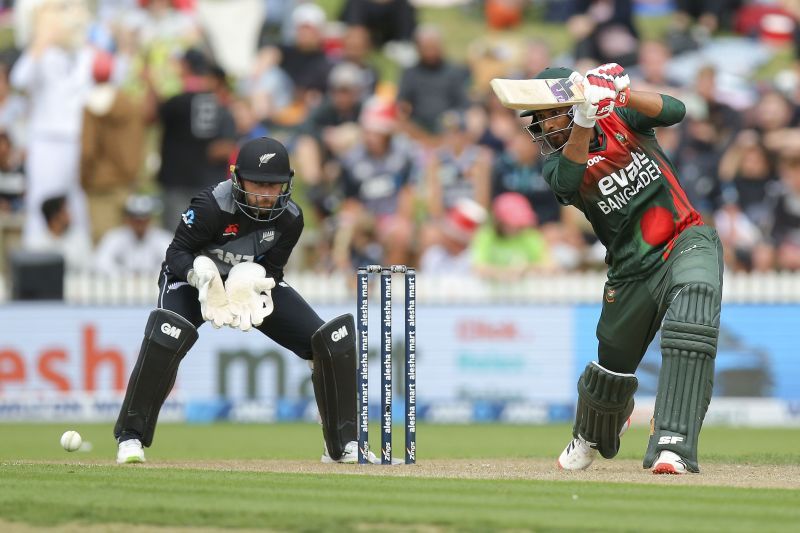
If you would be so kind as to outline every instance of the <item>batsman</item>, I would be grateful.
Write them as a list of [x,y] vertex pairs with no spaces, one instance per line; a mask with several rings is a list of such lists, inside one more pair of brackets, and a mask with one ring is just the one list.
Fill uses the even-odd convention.
[[544,165],[544,177],[560,203],[581,209],[605,248],[608,271],[597,330],[598,360],[587,365],[578,381],[578,399],[572,439],[558,459],[559,467],[569,470],[587,469],[598,454],[610,460],[619,451],[620,437],[629,424],[638,382],[634,374],[649,345],[660,328],[662,360],[650,437],[642,466],[657,474],[698,473],[698,437],[712,394],[720,319],[722,280],[722,247],[715,230],[705,225],[686,197],[673,166],[657,142],[654,128],[673,125],[684,119],[685,107],[678,99],[662,94],[630,90],[629,77],[618,64],[605,64],[582,75],[565,68],[547,68],[536,79],[566,78],[583,86],[586,102],[571,106],[524,112],[520,115],[533,117],[526,128],[548,157]]
[[[285,146],[273,139],[261,136],[244,144],[230,170],[230,178],[199,193],[183,213],[160,274],[158,305],[148,318],[141,347],[114,430],[118,445],[117,463],[139,463],[145,461],[144,448],[152,444],[159,411],[175,382],[179,365],[198,338],[198,329],[207,321],[217,328],[228,326],[246,331],[253,328],[310,363],[314,391],[321,419],[324,442],[323,462],[355,463],[357,459],[355,366],[356,362],[355,327],[352,315],[345,314],[326,323],[283,278],[283,270],[303,230],[303,212],[291,199],[293,176]],[[376,462],[374,454],[369,453],[369,460]]]

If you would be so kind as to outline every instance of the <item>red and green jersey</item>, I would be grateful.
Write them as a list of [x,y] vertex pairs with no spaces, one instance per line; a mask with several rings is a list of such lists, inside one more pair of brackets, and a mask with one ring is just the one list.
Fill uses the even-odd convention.
[[587,164],[574,163],[559,153],[545,161],[544,177],[561,202],[575,206],[585,214],[599,239],[606,246],[609,280],[638,278],[646,275],[669,256],[677,236],[687,227],[702,224],[702,219],[689,202],[677,179],[675,170],[656,140],[653,128],[678,123],[683,117],[686,109],[681,102],[669,96],[662,96],[664,106],[658,117],[648,117],[632,109],[618,109],[608,117],[597,121],[595,140],[591,143]]

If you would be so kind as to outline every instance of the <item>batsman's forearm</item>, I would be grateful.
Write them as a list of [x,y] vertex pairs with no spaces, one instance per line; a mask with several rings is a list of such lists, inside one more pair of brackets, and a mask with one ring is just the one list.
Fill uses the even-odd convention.
[[628,107],[635,110],[648,117],[653,118],[661,125],[666,126],[678,123],[685,117],[685,105],[679,100],[673,97],[666,95],[657,93],[638,91],[631,91]]

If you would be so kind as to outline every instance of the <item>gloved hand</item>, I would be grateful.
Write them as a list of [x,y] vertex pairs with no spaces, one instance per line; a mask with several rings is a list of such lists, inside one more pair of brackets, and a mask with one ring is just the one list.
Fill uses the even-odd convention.
[[615,104],[616,107],[623,107],[627,105],[630,94],[630,79],[623,67],[616,63],[608,63],[594,69],[601,75],[606,76],[612,81],[616,93]]
[[206,256],[200,255],[195,258],[192,269],[187,276],[188,283],[198,289],[198,300],[201,306],[201,312],[204,320],[211,322],[215,328],[219,328],[230,323],[233,318],[220,274],[214,262]]
[[230,307],[233,314],[233,320],[230,325],[244,331],[248,331],[251,327],[260,325],[267,316],[272,313],[274,307],[270,292],[275,285],[274,279],[266,276],[266,272],[263,266],[250,262],[243,262],[233,267],[229,273],[225,285],[225,289]]
[[585,78],[574,72],[571,78],[574,83],[580,83],[583,88],[585,101],[574,106],[574,123],[580,127],[593,128],[597,119],[605,118],[613,112],[616,93],[613,87],[613,82],[606,76],[601,76],[589,70]]

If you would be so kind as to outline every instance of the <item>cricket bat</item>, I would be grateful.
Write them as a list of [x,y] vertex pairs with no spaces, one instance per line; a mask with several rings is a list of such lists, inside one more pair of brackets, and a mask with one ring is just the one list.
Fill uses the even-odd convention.
[[[493,90],[504,107],[519,110],[536,110],[571,106],[584,101],[583,85],[574,83],[570,78],[546,79],[536,79],[518,80],[494,78],[490,83]],[[623,92],[618,95],[616,102],[616,107],[624,107],[627,103],[627,92]]]

